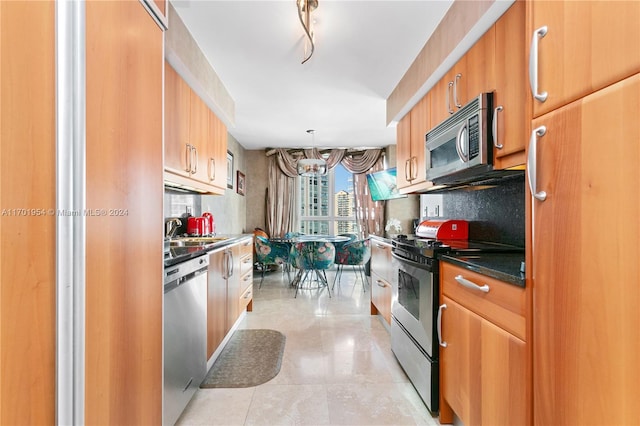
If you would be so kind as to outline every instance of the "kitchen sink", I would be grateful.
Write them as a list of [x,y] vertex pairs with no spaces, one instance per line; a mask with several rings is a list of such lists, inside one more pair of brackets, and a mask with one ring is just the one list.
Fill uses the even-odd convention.
[[226,240],[229,238],[227,237],[217,237],[214,236],[210,237],[188,237],[173,239],[169,242],[171,247],[179,247],[198,246],[202,246]]

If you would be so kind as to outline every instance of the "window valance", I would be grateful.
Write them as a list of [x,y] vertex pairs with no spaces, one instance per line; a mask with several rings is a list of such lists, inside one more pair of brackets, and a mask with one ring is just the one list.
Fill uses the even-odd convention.
[[[384,153],[384,149],[370,149],[359,151],[349,152],[345,149],[336,149],[326,150],[322,153],[316,148],[310,149],[306,149],[292,153],[287,150],[282,148],[277,148],[274,153],[276,156],[278,165],[282,173],[290,177],[294,177],[298,176],[297,169],[297,163],[300,158],[326,159],[329,170],[338,164],[342,164],[349,172],[356,174],[365,173],[377,162],[380,157]],[[328,157],[323,156],[328,152]]]

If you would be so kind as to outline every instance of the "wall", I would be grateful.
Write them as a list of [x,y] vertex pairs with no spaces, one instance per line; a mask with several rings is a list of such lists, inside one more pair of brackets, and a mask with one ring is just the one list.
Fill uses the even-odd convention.
[[480,190],[459,190],[443,193],[443,217],[448,218],[464,219],[470,221],[469,239],[496,242],[525,247],[525,186],[524,175],[503,181],[500,185]]
[[246,162],[249,166],[247,176],[247,195],[246,227],[248,232],[252,232],[254,228],[258,227],[266,230],[266,192],[268,184],[268,166],[269,162],[264,150],[249,150],[245,152],[246,158]]
[[[210,212],[214,217],[217,234],[232,234],[249,233],[253,232],[253,227],[247,228],[246,223],[247,199],[255,193],[250,184],[250,173],[245,164],[249,164],[246,158],[246,151],[232,135],[228,134],[227,145],[227,150],[234,154],[233,177],[233,189],[227,187],[224,196],[206,195],[191,193],[186,193],[165,189],[164,206],[164,218],[183,216],[188,206],[191,210],[192,215],[198,216],[205,212]],[[237,182],[236,175],[238,170],[246,175],[245,185],[246,189],[244,197],[236,192]],[[186,229],[186,222],[182,227]]]

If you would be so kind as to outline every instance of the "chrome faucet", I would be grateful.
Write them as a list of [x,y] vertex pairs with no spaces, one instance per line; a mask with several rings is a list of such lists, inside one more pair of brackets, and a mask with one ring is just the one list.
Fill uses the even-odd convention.
[[176,232],[181,225],[182,227],[182,221],[178,218],[170,218],[166,223],[166,235],[164,235],[168,238],[172,238],[174,237]]

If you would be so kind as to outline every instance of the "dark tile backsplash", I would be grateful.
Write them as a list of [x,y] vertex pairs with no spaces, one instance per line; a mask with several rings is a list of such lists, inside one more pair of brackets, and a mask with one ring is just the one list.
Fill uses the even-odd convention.
[[457,190],[443,194],[443,209],[444,217],[454,219],[464,219],[470,222],[469,229],[469,239],[502,243],[525,247],[525,181],[523,175],[500,182],[499,186],[478,190]]

